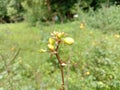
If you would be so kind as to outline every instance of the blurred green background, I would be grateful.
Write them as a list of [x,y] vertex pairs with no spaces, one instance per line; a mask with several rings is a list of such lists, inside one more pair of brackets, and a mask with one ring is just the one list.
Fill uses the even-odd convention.
[[62,31],[66,33],[71,37],[74,38],[75,42],[72,46],[62,46],[59,53],[60,53],[62,59],[67,62],[67,66],[64,67],[65,81],[65,90],[120,90],[120,68],[119,70],[120,62],[120,19],[120,10],[119,1],[115,0],[58,0],[60,1],[54,0],[30,0],[32,1],[26,0],[0,0],[0,90],[58,90],[61,86],[61,76],[59,66],[56,58],[48,53],[40,53],[40,48],[46,49],[48,40],[51,32],[56,31]]

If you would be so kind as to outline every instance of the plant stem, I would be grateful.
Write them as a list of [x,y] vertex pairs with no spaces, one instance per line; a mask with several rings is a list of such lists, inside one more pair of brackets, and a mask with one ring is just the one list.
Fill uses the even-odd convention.
[[64,77],[63,66],[60,65],[61,72],[62,80],[62,89],[65,90],[64,87]]
[[62,90],[65,90],[64,85],[64,74],[63,69],[62,62],[58,53],[59,46],[61,41],[58,41],[57,46],[55,50],[57,53],[55,53],[56,57],[58,60],[60,67],[62,80]]
[[60,67],[62,80],[62,90],[66,90],[64,88],[64,77],[63,66],[61,65],[62,63],[60,58],[58,54],[59,53],[54,54],[56,55],[56,57],[58,60]]

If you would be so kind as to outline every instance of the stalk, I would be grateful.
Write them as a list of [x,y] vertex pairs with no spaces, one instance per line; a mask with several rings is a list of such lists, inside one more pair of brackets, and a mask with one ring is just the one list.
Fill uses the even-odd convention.
[[62,82],[62,90],[65,90],[64,85],[64,73],[62,63],[61,59],[58,53],[58,49],[60,44],[60,41],[58,41],[57,46],[55,50],[56,54],[55,52],[55,55],[59,63],[60,67],[61,74]]

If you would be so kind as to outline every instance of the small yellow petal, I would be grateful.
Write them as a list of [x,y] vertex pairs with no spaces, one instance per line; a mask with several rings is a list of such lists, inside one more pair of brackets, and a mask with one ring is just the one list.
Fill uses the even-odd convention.
[[73,44],[74,43],[74,39],[70,37],[66,37],[65,39],[64,37],[64,43],[68,44],[69,45]]
[[49,44],[48,43],[48,48],[53,51],[55,49],[53,45]]

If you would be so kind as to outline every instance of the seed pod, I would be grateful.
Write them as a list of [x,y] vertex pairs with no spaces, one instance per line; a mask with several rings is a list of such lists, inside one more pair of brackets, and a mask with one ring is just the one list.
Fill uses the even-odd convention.
[[74,43],[74,39],[70,37],[65,37],[67,38],[63,38],[65,39],[63,40],[65,44],[72,45]]

